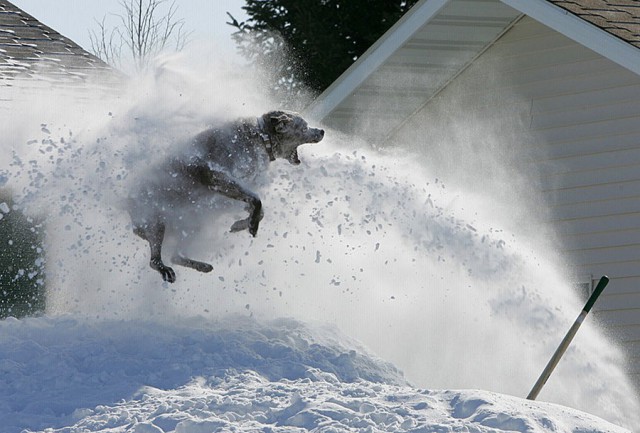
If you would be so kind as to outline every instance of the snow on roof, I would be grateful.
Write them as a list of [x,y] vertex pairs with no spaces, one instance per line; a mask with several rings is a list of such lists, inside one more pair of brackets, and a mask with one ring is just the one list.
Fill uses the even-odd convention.
[[0,0],[0,86],[10,86],[15,84],[16,80],[52,77],[58,82],[74,82],[83,81],[90,73],[101,72],[107,72],[113,75],[115,71],[99,58],[89,53],[74,42],[39,21],[15,6],[7,0]]

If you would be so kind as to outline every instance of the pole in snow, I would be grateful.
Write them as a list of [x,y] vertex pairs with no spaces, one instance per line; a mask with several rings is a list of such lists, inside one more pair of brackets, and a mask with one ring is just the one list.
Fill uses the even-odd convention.
[[530,400],[535,400],[542,388],[546,383],[552,372],[558,363],[573,339],[579,328],[600,295],[609,282],[609,278],[607,276],[603,276],[599,281],[593,293],[592,293],[580,314],[564,338],[527,397]]

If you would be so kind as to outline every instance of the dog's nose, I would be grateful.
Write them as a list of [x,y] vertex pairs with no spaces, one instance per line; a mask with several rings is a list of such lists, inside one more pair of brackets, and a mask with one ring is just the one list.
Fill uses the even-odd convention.
[[325,130],[317,128],[319,129],[313,129],[312,132],[312,138],[313,142],[317,142],[316,143],[322,140],[324,136],[324,131]]

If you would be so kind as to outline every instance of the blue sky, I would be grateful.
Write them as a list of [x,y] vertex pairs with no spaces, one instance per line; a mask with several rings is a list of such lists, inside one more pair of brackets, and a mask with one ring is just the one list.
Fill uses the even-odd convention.
[[[114,25],[118,20],[112,15],[121,13],[122,9],[119,0],[9,0],[14,4],[50,27],[73,40],[84,48],[90,51],[89,31],[97,28],[95,20],[101,20],[106,15]],[[175,0],[178,7],[177,17],[185,19],[185,30],[193,31],[190,39],[194,41],[198,40],[212,41],[228,54],[235,54],[235,46],[230,36],[233,30],[226,22],[228,21],[227,11],[240,20],[247,18],[241,7],[245,4],[244,0]]]

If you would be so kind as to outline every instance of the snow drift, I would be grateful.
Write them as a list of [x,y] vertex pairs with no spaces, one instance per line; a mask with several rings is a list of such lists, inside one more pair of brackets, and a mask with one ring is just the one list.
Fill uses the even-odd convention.
[[299,431],[426,432],[439,431],[518,432],[621,432],[626,431],[590,415],[547,403],[532,402],[484,391],[439,391],[416,389],[408,386],[395,367],[372,356],[358,344],[331,327],[305,324],[292,320],[277,320],[263,323],[240,317],[213,322],[198,318],[163,324],[146,321],[89,320],[71,316],[52,317],[0,322],[0,350],[2,362],[0,405],[3,432],[35,431],[52,433],[111,432],[159,433],[164,432],[189,433],[233,431],[295,432]]
[[[52,363],[63,369],[69,359],[75,363],[61,383],[52,369],[49,376],[35,376],[30,389],[8,375],[3,379],[14,391],[2,406],[15,421],[25,413],[45,415],[19,427],[40,428],[101,419],[100,427],[78,427],[76,432],[118,425],[119,431],[132,431],[138,413],[126,407],[161,407],[165,390],[178,396],[202,393],[217,401],[216,387],[234,363],[252,373],[230,377],[230,384],[247,380],[271,396],[281,380],[308,381],[311,368],[339,395],[345,380],[360,384],[376,409],[386,413],[391,399],[373,397],[378,382],[395,394],[422,392],[403,388],[394,369],[367,356],[356,360],[369,366],[346,377],[333,348],[315,364],[297,352],[295,339],[275,349],[274,357],[282,357],[280,376],[246,360],[264,356],[248,340],[253,331],[238,327],[236,346],[222,346],[201,330],[171,326],[200,316],[209,322],[237,313],[265,320],[282,317],[331,323],[404,371],[409,383],[432,389],[474,388],[524,397],[581,307],[551,252],[499,224],[490,196],[435,178],[409,155],[379,153],[353,138],[328,131],[322,144],[300,147],[301,167],[275,162],[258,190],[265,206],[265,217],[255,240],[246,233],[228,233],[228,228],[245,211],[233,202],[202,216],[202,234],[192,246],[195,258],[213,263],[214,272],[204,275],[180,268],[176,285],[163,284],[148,266],[147,246],[131,232],[122,200],[141,172],[211,121],[239,116],[257,116],[273,107],[250,72],[218,60],[213,67],[200,55],[162,59],[149,77],[116,96],[90,98],[85,104],[58,94],[24,97],[16,107],[14,122],[3,123],[1,133],[12,142],[12,152],[3,156],[1,178],[13,189],[24,211],[47,215],[48,318],[6,323],[0,336],[13,342],[2,346],[0,353],[6,356],[13,344],[23,348],[23,355],[6,362],[18,376],[43,366],[27,362],[49,352],[34,331],[44,326],[56,338],[71,341],[61,350],[67,360]],[[624,372],[624,356],[589,319],[539,398],[595,414],[625,426],[640,425],[638,400]],[[484,411],[495,398],[498,413],[513,405],[526,413],[530,404],[488,393],[441,393],[434,404],[446,411],[479,420],[478,432],[512,428],[534,432],[560,421],[517,421]],[[36,383],[43,380],[55,394],[84,374],[93,387],[86,404],[69,404],[52,394],[29,405]],[[143,424],[134,431],[210,431],[228,424],[193,425],[188,423]],[[589,416],[561,415],[567,431],[579,431]],[[265,418],[246,416],[248,429],[256,422],[276,428],[279,419],[272,413]],[[300,395],[290,403],[292,417],[307,410]],[[67,397],[78,399],[92,387],[72,386]],[[425,427],[422,411],[403,430]],[[109,381],[112,364],[125,372],[118,380]],[[220,350],[222,360],[204,352],[208,345]],[[191,348],[176,340],[204,338]],[[102,336],[110,325],[121,330],[112,337]],[[109,424],[113,411],[128,422]],[[321,422],[303,421],[302,427],[321,427]],[[128,370],[137,378],[124,388]],[[189,416],[201,409],[188,401]],[[340,349],[348,366],[351,352]],[[71,314],[71,323],[53,316]],[[286,409],[280,399],[272,411]],[[409,402],[425,409],[414,395]],[[167,352],[153,341],[166,341]],[[92,334],[84,345],[82,333]],[[166,373],[174,368],[184,373]]]

